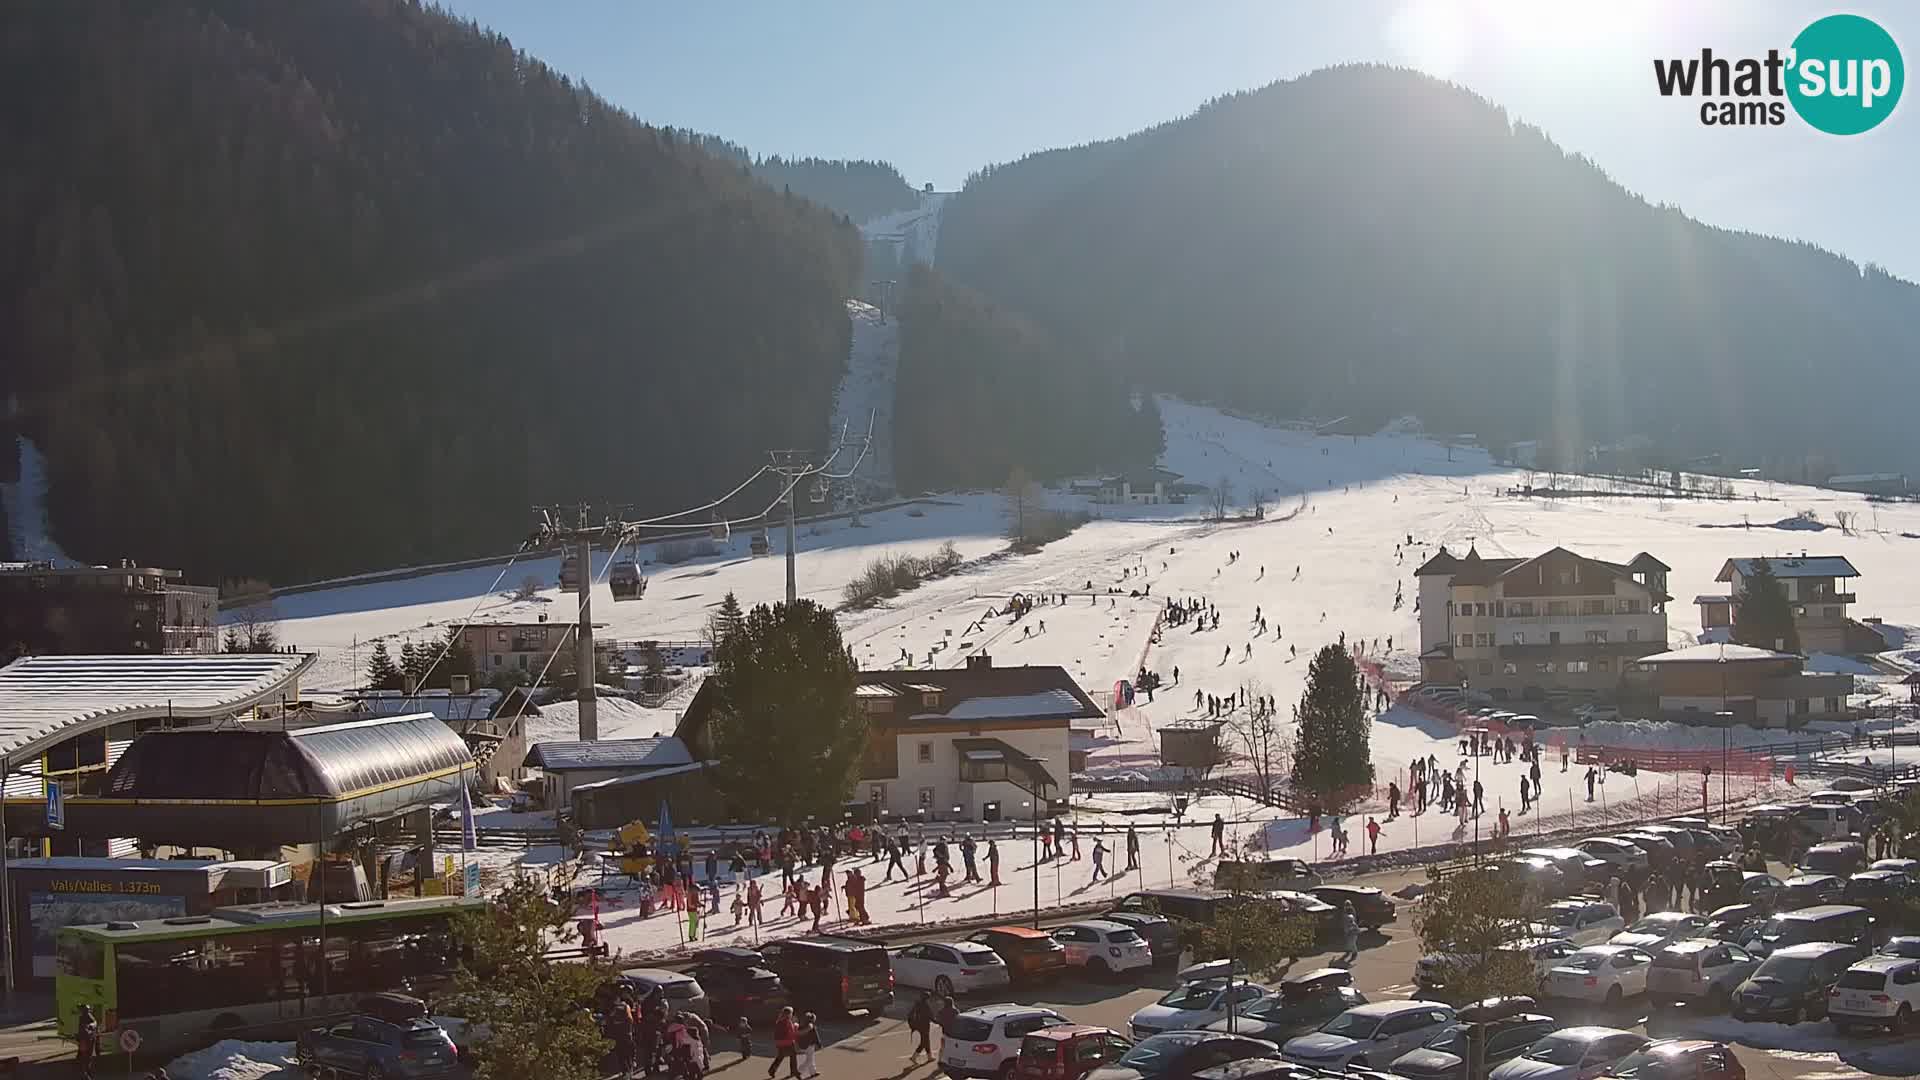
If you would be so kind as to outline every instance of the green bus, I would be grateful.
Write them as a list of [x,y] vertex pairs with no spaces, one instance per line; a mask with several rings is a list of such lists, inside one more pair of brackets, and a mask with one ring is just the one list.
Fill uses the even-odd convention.
[[60,1035],[73,1038],[80,1006],[91,1006],[103,1033],[102,1052],[118,1050],[115,1031],[137,1031],[141,1053],[173,1054],[229,1038],[287,1039],[350,1012],[365,995],[394,990],[424,995],[446,984],[459,959],[451,924],[457,914],[487,909],[486,900],[457,897],[427,897],[329,904],[278,902],[217,908],[209,914],[65,927],[56,931],[55,997]]

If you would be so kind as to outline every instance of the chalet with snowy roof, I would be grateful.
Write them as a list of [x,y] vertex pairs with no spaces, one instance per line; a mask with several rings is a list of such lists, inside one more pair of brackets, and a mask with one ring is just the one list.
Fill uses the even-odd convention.
[[[990,820],[1031,816],[1034,799],[1066,799],[1070,786],[1069,757],[1072,726],[1102,720],[1105,713],[1062,667],[1054,666],[995,667],[987,654],[976,654],[960,669],[863,671],[858,674],[853,700],[869,724],[868,744],[854,798],[882,815],[902,818]],[[707,726],[713,704],[709,681],[691,700],[676,732],[696,756],[711,757]]]
[[1796,727],[1810,720],[1850,719],[1857,714],[1848,706],[1853,683],[1850,674],[1807,673],[1800,655],[1734,644],[1708,643],[1642,657],[1638,663],[1653,670],[1653,688],[1664,719],[1710,724],[1718,712],[1731,713],[1732,722],[1760,727]]
[[[661,794],[650,786],[667,779],[686,777],[690,780],[673,786],[672,808],[677,820],[686,823],[703,816],[712,821],[720,808],[701,774],[710,763],[697,759],[683,740],[671,737],[584,741],[551,741],[536,743],[526,755],[522,766],[542,772],[541,793],[545,807],[554,810],[572,808],[582,828],[616,827],[637,817],[654,818]],[[597,821],[579,813],[584,793],[624,784],[619,812],[610,812],[604,805]]]
[[1666,577],[1670,567],[1644,551],[1623,564],[1594,559],[1557,547],[1530,558],[1482,558],[1473,546],[1463,557],[1442,549],[1417,569],[1422,676],[1425,681],[1467,684],[1500,700],[1541,699],[1556,691],[1615,692],[1635,659],[1667,648]]
[[[1850,617],[1849,608],[1858,599],[1849,582],[1860,574],[1844,556],[1810,556],[1805,554],[1766,558],[1774,577],[1782,584],[1793,613],[1802,651],[1837,653],[1878,652],[1886,647],[1880,633]],[[1727,559],[1714,580],[1729,584],[1727,592],[1695,596],[1694,601],[1700,610],[1703,640],[1731,640],[1731,630],[1742,595],[1759,557]]]
[[1095,502],[1110,504],[1156,505],[1170,501],[1174,488],[1182,479],[1181,474],[1157,467],[1144,467],[1103,478]]

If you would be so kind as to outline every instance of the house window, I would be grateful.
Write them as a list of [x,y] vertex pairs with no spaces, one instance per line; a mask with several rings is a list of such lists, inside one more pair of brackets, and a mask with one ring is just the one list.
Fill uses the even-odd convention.
[[1548,664],[1543,661],[1534,661],[1531,665],[1531,669],[1533,673],[1538,674],[1546,673],[1550,669]]
[[1549,644],[1554,645],[1560,644],[1561,640],[1561,635],[1559,631],[1551,631],[1549,634]]
[[935,790],[933,787],[921,787],[918,793],[918,804],[920,808],[929,810],[934,806]]
[[1514,676],[1518,674],[1518,666],[1516,662],[1507,661],[1502,663],[1502,674],[1510,676]]
[[1594,661],[1594,670],[1598,672],[1606,672],[1610,671],[1610,660],[1606,658],[1600,658]]
[[1829,617],[1839,617],[1842,613],[1842,609],[1837,606],[1829,606],[1822,609],[1823,615]]
[[1585,639],[1588,644],[1605,644],[1608,640],[1608,632],[1605,630],[1589,630],[1585,632]]
[[1602,599],[1589,599],[1582,602],[1582,613],[1586,615],[1598,615],[1605,614],[1606,601]]
[[1589,669],[1589,662],[1582,660],[1570,660],[1566,662],[1566,672],[1570,674],[1585,674]]
[[1831,713],[1836,713],[1841,711],[1840,704],[1840,699],[1836,697],[1826,697],[1824,700],[1824,707],[1826,712]]
[[1474,606],[1476,607],[1476,615],[1480,616],[1484,616],[1488,615],[1488,605],[1485,603],[1478,603]]
[[1557,573],[1557,583],[1563,586],[1571,584],[1573,580],[1572,574],[1569,571],[1563,570]]
[[1480,675],[1492,675],[1493,666],[1491,661],[1480,661],[1478,666]]
[[1568,602],[1564,601],[1549,601],[1547,607],[1547,614],[1550,616],[1565,616],[1570,614],[1570,606]]
[[1517,645],[1525,645],[1525,634],[1521,631],[1514,631],[1512,634],[1512,644]]
[[936,691],[922,693],[922,704],[924,708],[937,710],[941,708],[942,702],[942,694]]
[[920,763],[931,763],[932,759],[932,742],[918,742],[917,749],[917,761]]
[[1503,604],[1497,600],[1492,606],[1492,612],[1495,617],[1503,617]]
[[528,666],[526,654],[521,654],[518,658],[518,666],[522,671],[526,670]]
[[1618,611],[1622,614],[1637,614],[1641,613],[1641,604],[1639,600],[1628,598],[1621,598],[1618,603]]
[[1629,628],[1626,632],[1626,640],[1631,643],[1639,640],[1639,630],[1634,628]]
[[886,802],[886,786],[882,784],[870,785],[869,798],[870,803],[877,805],[884,805]]
[[494,653],[491,658],[493,667],[497,668],[501,666],[503,659],[502,654]]
[[503,629],[496,631],[496,643],[503,646],[508,642],[508,632]]
[[1531,601],[1515,601],[1508,605],[1510,615],[1514,617],[1533,617],[1536,612],[1536,605]]
[[1806,715],[1809,711],[1809,703],[1807,699],[1794,699],[1794,712],[1798,715]]
[[1476,645],[1480,647],[1491,647],[1493,643],[1491,633],[1481,633],[1476,635]]
[[1557,673],[1559,669],[1559,661],[1549,660],[1544,662],[1544,672],[1549,673]]
[[1473,639],[1471,634],[1460,634],[1458,640],[1458,646],[1462,648],[1471,648]]

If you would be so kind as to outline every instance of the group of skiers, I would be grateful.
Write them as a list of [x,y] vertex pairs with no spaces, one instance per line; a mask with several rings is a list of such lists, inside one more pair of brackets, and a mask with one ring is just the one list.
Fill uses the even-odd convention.
[[[663,986],[655,986],[643,993],[630,984],[620,985],[602,1017],[602,1034],[612,1043],[616,1066],[622,1078],[635,1073],[648,1077],[663,1071],[672,1080],[695,1080],[705,1073],[710,1061],[712,1033],[706,1020],[691,1011],[669,1011]],[[742,1018],[746,1033],[734,1030],[744,1057],[750,1053],[751,1026]]]

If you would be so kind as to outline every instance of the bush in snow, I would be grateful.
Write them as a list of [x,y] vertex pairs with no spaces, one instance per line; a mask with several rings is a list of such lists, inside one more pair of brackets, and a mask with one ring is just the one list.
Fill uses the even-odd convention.
[[882,600],[916,588],[920,583],[948,575],[958,568],[963,560],[952,542],[948,541],[929,556],[883,555],[870,562],[864,571],[845,586],[843,591],[846,607],[854,609],[864,608]]

